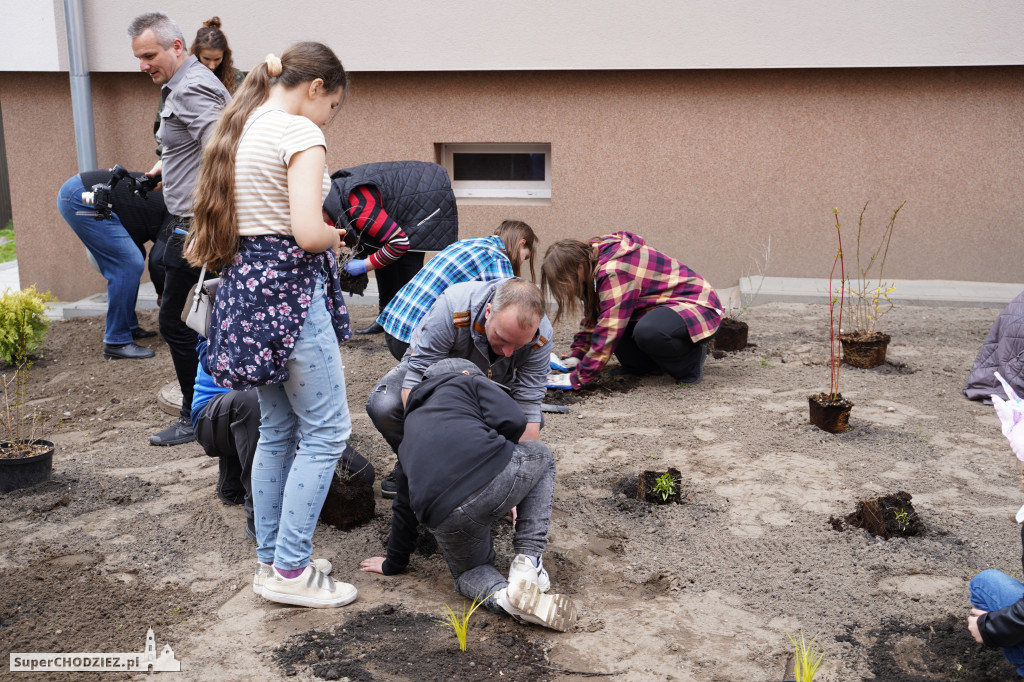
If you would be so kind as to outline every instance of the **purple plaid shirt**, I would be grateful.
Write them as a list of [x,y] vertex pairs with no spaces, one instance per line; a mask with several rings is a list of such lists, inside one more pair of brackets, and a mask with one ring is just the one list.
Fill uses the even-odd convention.
[[630,232],[622,231],[589,240],[598,247],[598,262],[595,272],[595,285],[599,300],[599,314],[595,325],[582,324],[571,345],[571,356],[580,359],[578,367],[570,376],[573,387],[577,388],[595,378],[608,362],[630,322],[638,320],[651,309],[661,306],[669,308],[678,313],[686,325],[691,339],[695,342],[708,338],[717,331],[722,315],[721,305],[713,288],[700,276],[678,261],[646,245],[642,238]]

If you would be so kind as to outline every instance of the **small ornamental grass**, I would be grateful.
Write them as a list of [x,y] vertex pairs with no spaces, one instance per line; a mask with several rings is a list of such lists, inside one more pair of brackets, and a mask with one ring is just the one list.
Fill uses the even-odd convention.
[[794,678],[796,682],[812,682],[820,667],[825,651],[816,646],[816,636],[807,642],[801,630],[798,640],[786,633],[787,637],[794,647]]
[[470,618],[473,614],[491,595],[481,598],[479,596],[473,600],[468,609],[464,607],[458,613],[454,610],[445,602],[445,608],[447,612],[444,619],[438,619],[439,622],[453,630],[457,638],[460,651],[465,652],[467,647],[467,637]]

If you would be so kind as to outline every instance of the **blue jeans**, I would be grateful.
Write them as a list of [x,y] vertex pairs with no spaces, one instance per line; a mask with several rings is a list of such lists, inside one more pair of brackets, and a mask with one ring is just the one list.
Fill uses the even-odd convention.
[[273,564],[280,569],[293,570],[303,568],[309,563],[312,550],[312,537],[338,461],[351,434],[351,426],[340,350],[325,299],[322,276],[316,284],[311,305],[287,365],[290,376],[286,382],[257,388],[261,411],[260,436],[254,457],[251,478],[259,561]]
[[[132,330],[139,326],[135,310],[140,278],[144,269],[144,255],[123,226],[115,213],[105,220],[97,220],[91,215],[94,211],[93,207],[82,203],[81,194],[85,189],[80,176],[76,174],[61,187],[58,195],[57,206],[63,217],[78,237],[92,254],[102,275],[107,281],[107,312],[105,324],[104,342],[113,345],[120,345],[132,342]],[[80,211],[90,215],[76,215]]]
[[[995,569],[987,569],[978,574],[970,583],[970,600],[973,606],[984,611],[997,611],[1021,600],[1024,595],[1024,584],[1017,580]],[[1016,668],[1018,675],[1024,676],[1024,643],[1013,646],[1002,647],[1003,652],[1009,662]]]
[[[539,441],[523,441],[516,445],[510,462],[492,481],[472,494],[435,527],[430,529],[443,553],[454,580],[456,591],[470,599],[486,597],[508,585],[506,577],[495,568],[491,529],[493,523],[504,518],[514,506],[518,508],[513,545],[515,553],[541,557],[546,547],[553,501],[555,467],[553,454],[545,444]],[[504,613],[492,597],[483,604],[490,612]]]

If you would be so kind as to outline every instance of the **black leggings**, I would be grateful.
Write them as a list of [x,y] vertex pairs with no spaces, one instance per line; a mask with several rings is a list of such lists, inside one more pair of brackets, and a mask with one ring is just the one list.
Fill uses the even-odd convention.
[[[172,233],[167,242],[163,257],[165,275],[162,300],[159,312],[159,326],[161,334],[168,345],[175,372],[182,393],[181,418],[190,419],[194,383],[199,359],[196,352],[197,333],[181,321],[181,313],[186,305],[191,287],[197,283],[200,270],[189,265],[182,255],[184,235]],[[189,221],[179,219],[171,226],[187,229]]]
[[425,252],[414,252],[410,251],[393,263],[374,271],[378,289],[379,299],[379,310],[383,310],[403,286],[407,283],[423,268]]
[[707,339],[696,343],[692,341],[685,323],[678,313],[666,307],[659,306],[651,310],[638,320],[628,325],[614,353],[626,372],[639,375],[667,373],[677,381],[694,377],[699,374],[702,359],[701,344],[708,343]]

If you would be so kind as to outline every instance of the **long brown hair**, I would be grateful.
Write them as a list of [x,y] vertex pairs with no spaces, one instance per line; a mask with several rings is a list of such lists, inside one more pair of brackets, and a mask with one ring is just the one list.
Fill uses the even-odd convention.
[[201,50],[205,49],[218,50],[222,51],[223,57],[221,62],[213,72],[229,91],[229,93],[233,93],[235,88],[235,80],[232,55],[227,39],[221,28],[221,21],[217,15],[203,23],[203,27],[198,30],[191,49],[190,54],[199,57]]
[[513,220],[504,220],[494,233],[502,239],[506,253],[511,263],[513,272],[516,277],[521,277],[522,260],[519,245],[522,240],[530,251],[529,264],[531,281],[536,282],[535,266],[537,238],[531,227],[524,222]]
[[[574,239],[565,239],[554,243],[547,249],[542,266],[541,287],[545,294],[553,299],[557,306],[554,322],[558,322],[564,314],[574,315],[582,304],[585,324],[595,324],[599,311],[599,302],[594,286],[594,275],[597,259],[590,244]],[[579,273],[582,266],[582,280]]]
[[246,123],[253,111],[267,100],[272,85],[280,84],[288,90],[309,83],[318,78],[323,80],[325,94],[332,94],[348,85],[347,75],[340,61],[330,48],[320,43],[304,42],[288,47],[279,60],[271,55],[250,71],[235,96],[224,110],[205,149],[195,192],[194,217],[187,239],[189,245],[186,251],[189,263],[197,267],[205,263],[209,268],[219,269],[230,263],[238,250],[239,240],[236,222],[235,197],[235,158],[237,147]]

